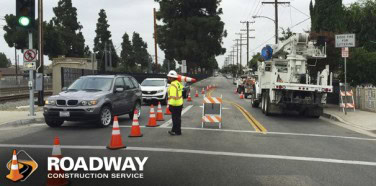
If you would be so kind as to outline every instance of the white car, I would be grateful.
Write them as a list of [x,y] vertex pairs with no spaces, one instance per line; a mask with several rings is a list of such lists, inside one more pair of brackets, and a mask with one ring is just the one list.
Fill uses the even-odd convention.
[[141,83],[142,97],[143,101],[145,102],[156,101],[154,100],[160,101],[163,105],[167,104],[168,99],[167,90],[169,85],[167,79],[163,78],[147,78]]

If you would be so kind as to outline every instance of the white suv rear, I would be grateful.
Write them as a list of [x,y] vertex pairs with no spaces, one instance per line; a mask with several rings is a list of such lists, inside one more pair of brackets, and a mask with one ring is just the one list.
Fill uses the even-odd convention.
[[168,99],[167,90],[169,85],[167,79],[163,78],[147,78],[141,83],[142,97],[142,98],[144,102],[148,102],[154,100],[161,101],[162,104],[167,104]]

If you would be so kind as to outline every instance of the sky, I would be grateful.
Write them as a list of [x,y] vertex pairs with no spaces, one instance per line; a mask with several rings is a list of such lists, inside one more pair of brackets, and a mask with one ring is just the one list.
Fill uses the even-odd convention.
[[[83,27],[82,31],[86,41],[84,43],[93,49],[96,25],[100,9],[105,9],[107,14],[113,41],[118,53],[120,54],[121,48],[122,36],[126,32],[131,36],[133,32],[138,32],[148,45],[148,52],[154,56],[153,21],[153,8],[159,9],[159,4],[154,2],[154,0],[72,0],[73,6],[77,8],[78,18]],[[262,2],[269,2],[273,0],[222,0],[220,7],[223,9],[222,20],[228,33],[227,37],[223,39],[223,47],[227,49],[227,53],[216,58],[220,67],[224,64],[225,57],[228,56],[236,41],[233,41],[241,36],[235,34],[242,32],[239,30],[247,28],[239,21],[255,21],[255,23],[250,24],[250,28],[256,30],[250,33],[250,37],[255,37],[255,39],[250,39],[250,56],[260,51],[262,47],[268,44],[274,44],[274,25],[273,21],[263,18],[252,19],[252,15],[265,16],[274,19],[274,5],[262,5]],[[282,0],[290,2],[290,6],[286,5],[279,5],[279,27],[285,28],[292,27],[292,32],[302,32],[310,29],[309,10],[309,6],[310,0]],[[15,1],[3,0],[0,3],[0,18],[2,18],[7,14],[15,14]],[[0,28],[0,51],[6,54],[14,65],[14,48],[9,48],[3,37],[5,32]],[[58,0],[44,0],[44,20],[50,21],[54,15],[52,8],[57,6]],[[246,46],[243,46],[242,59],[242,64],[246,64]],[[158,62],[162,62],[164,58],[164,53],[158,48]],[[349,5],[357,0],[343,0],[343,4]],[[0,19],[0,26],[1,28],[7,23]],[[23,65],[22,54],[20,53],[20,64]],[[46,65],[51,62],[45,57]]]

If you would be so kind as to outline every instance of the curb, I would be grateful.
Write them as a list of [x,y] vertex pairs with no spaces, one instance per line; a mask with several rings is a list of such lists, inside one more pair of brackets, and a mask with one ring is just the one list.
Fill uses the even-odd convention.
[[0,127],[17,127],[31,124],[36,123],[44,123],[45,121],[46,120],[42,117],[40,118],[25,119],[21,120],[13,121],[5,123],[0,124]]
[[339,122],[346,124],[348,123],[345,123],[342,119],[337,116],[323,112],[321,115],[322,116],[328,119],[329,119]]

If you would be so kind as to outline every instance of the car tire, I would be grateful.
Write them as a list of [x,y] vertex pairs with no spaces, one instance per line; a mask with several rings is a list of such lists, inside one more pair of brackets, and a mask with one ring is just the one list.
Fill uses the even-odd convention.
[[48,126],[54,128],[60,127],[64,122],[64,120],[54,120],[45,118],[45,121]]
[[99,114],[99,118],[97,122],[97,124],[99,127],[104,128],[110,126],[113,122],[113,117],[114,119],[113,113],[110,107],[109,106],[105,106],[103,107],[102,107]]
[[138,112],[138,118],[140,118],[141,114],[141,105],[139,101],[137,101],[133,108],[131,113],[129,113],[129,116],[132,121],[134,117],[134,112],[137,108]]

